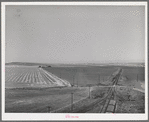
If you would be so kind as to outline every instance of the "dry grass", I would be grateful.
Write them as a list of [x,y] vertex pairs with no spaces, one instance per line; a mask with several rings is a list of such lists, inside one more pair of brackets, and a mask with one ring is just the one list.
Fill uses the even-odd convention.
[[121,87],[117,88],[117,97],[116,95],[117,102],[117,108],[116,113],[144,113],[145,111],[145,94],[141,92],[133,90],[133,89],[126,87]]
[[6,112],[21,112],[26,113],[31,112],[36,113],[43,112],[47,112],[47,107],[50,106],[51,108],[51,110],[53,110],[69,105],[71,102],[71,94],[73,91],[74,95],[74,102],[75,102],[82,99],[87,97],[88,95],[87,89],[85,88],[79,88],[65,87],[63,88],[43,88],[37,89],[39,88],[19,89],[6,89],[5,100],[5,108]]

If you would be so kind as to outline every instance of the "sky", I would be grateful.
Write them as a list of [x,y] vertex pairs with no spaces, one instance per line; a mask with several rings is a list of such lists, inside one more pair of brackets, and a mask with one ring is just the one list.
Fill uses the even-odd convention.
[[6,6],[6,26],[5,39],[5,62],[24,62],[47,63],[103,63],[140,62],[144,62],[145,58],[145,7],[143,6],[81,6],[50,6],[34,5],[24,6],[20,5],[16,6],[12,5],[10,6]]

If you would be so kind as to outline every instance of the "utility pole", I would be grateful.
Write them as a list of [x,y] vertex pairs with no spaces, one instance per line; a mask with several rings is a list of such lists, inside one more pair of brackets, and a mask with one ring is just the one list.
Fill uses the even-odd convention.
[[73,112],[73,94],[75,93],[71,93],[71,112]]
[[99,84],[100,82],[100,74],[98,78],[99,80]]
[[104,81],[104,75],[103,77],[103,83]]
[[73,76],[73,87],[74,85],[74,74]]
[[90,93],[90,88],[91,86],[89,84],[89,100],[91,96]]
[[49,105],[47,108],[47,112],[50,113],[51,111],[51,107]]
[[137,75],[137,83],[138,81],[138,73]]
[[60,79],[61,77],[61,71],[60,73]]

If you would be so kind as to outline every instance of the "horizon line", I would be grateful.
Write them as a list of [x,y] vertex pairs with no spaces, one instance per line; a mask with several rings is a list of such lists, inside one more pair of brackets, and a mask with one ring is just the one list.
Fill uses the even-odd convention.
[[67,62],[63,63],[65,62],[61,63],[51,63],[53,62],[50,63],[46,62],[48,63],[44,62],[5,62],[5,64],[8,63],[33,63],[37,64],[35,63],[40,64],[118,64],[116,63],[121,64],[134,63],[145,63],[145,61],[142,61],[138,62],[102,62],[96,63],[98,62],[91,62],[93,63],[89,62],[80,63],[76,62],[67,63],[69,62],[65,63]]

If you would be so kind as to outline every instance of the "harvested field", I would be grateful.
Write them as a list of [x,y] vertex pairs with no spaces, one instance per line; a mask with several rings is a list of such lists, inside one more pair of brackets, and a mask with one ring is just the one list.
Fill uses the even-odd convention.
[[70,86],[70,83],[68,81],[64,80],[61,79],[52,74],[53,73],[47,72],[41,68],[40,68],[33,66],[7,66],[5,69],[5,87],[7,88],[11,88],[34,87],[48,87],[65,86]]

